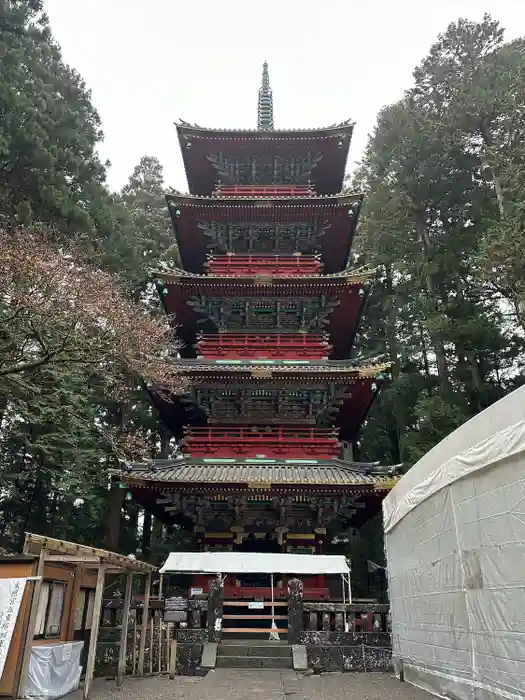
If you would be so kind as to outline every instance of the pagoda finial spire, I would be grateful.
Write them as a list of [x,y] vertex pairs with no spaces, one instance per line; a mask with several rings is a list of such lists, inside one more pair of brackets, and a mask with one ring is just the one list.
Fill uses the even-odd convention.
[[268,64],[265,60],[263,64],[262,83],[259,90],[258,105],[258,130],[273,130],[274,126],[273,119],[273,97],[272,90],[270,86],[268,68]]

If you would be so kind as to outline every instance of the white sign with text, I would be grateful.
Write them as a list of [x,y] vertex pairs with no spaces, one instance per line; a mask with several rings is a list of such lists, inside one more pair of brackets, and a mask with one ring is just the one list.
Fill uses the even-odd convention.
[[2,676],[7,656],[25,588],[26,582],[26,578],[12,578],[8,579],[0,579],[0,679]]

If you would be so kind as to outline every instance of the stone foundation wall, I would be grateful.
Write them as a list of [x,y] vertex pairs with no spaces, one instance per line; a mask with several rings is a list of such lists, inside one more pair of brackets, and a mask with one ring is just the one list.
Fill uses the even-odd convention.
[[303,631],[300,636],[300,643],[305,645],[307,650],[308,667],[317,673],[335,671],[360,672],[393,672],[391,641],[391,636],[387,633],[367,633],[320,631]]
[[206,629],[176,629],[177,646],[176,671],[177,675],[194,676],[200,667],[202,655],[203,647],[207,640],[208,633]]

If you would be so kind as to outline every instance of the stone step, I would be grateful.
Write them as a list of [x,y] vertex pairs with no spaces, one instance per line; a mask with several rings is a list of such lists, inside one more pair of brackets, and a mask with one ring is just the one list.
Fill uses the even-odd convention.
[[[241,629],[235,628],[235,631],[222,630],[222,639],[227,643],[238,641],[241,641],[246,644],[252,644],[256,646],[270,639],[270,629],[264,630],[265,634],[256,631],[258,629],[250,628],[245,628]],[[286,641],[287,639],[287,629],[277,631],[281,640]]]
[[236,644],[228,644],[223,642],[218,647],[218,657],[238,657],[242,656],[247,657],[288,658],[292,658],[292,649],[288,644],[256,645],[247,644],[242,645]]
[[223,656],[219,655],[217,658],[216,668],[261,669],[293,669],[293,663],[292,658],[286,658],[274,656],[247,656],[243,655],[235,656]]

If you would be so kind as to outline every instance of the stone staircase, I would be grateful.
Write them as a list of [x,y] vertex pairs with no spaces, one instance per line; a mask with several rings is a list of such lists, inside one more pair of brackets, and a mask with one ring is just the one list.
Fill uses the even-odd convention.
[[221,642],[217,648],[216,668],[261,669],[293,669],[292,647],[286,642],[253,640],[244,639],[232,641],[228,640]]

